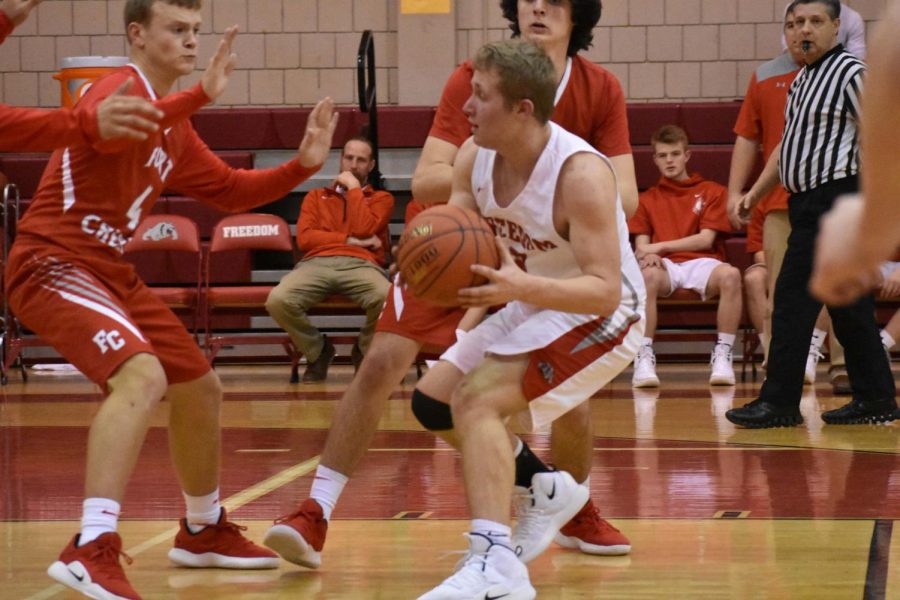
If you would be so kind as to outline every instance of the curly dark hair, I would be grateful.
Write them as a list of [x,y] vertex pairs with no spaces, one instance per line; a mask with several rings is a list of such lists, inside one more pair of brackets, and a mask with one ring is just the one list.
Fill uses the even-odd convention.
[[[588,49],[592,44],[592,29],[600,20],[602,9],[602,0],[570,0],[572,8],[572,21],[574,25],[567,50],[567,56],[574,56],[578,51]],[[521,33],[518,22],[517,5],[517,0],[501,0],[500,5],[503,16],[510,22],[510,28],[513,33],[513,37],[519,37]]]

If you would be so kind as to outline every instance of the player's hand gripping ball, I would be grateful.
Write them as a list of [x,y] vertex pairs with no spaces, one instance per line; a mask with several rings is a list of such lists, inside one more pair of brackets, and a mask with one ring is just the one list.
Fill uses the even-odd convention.
[[447,205],[438,205],[421,212],[407,226],[399,242],[398,255],[398,266],[405,283],[415,296],[429,303],[450,307],[459,306],[458,290],[483,284],[487,279],[471,272],[470,266],[476,263],[499,269],[500,261],[493,231],[485,220],[474,211],[462,207]]

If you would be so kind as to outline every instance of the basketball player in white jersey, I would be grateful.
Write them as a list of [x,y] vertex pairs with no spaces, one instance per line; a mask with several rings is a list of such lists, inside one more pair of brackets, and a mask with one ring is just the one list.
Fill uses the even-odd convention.
[[488,598],[527,599],[536,597],[524,563],[542,553],[557,532],[586,501],[588,491],[561,470],[534,473],[528,501],[541,508],[545,519],[511,535],[509,498],[513,489],[515,440],[507,430],[508,419],[515,418],[525,429],[541,428],[588,398],[628,366],[638,350],[643,332],[644,290],[640,270],[631,249],[614,172],[606,158],[581,139],[550,123],[555,89],[554,67],[545,52],[533,44],[514,40],[487,44],[475,55],[471,95],[464,108],[474,135],[462,147],[454,167],[451,203],[480,211],[497,234],[502,260],[500,268],[471,267],[489,280],[485,285],[460,291],[460,299],[466,307],[506,305],[451,347],[420,382],[414,394],[451,405],[454,429],[438,433],[461,450],[466,491],[472,518],[469,553],[456,573],[419,600]]

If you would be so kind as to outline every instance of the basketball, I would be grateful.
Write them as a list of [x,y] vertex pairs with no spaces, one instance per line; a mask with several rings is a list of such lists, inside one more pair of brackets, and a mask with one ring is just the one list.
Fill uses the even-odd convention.
[[457,294],[459,289],[481,285],[486,282],[485,278],[471,272],[470,265],[480,264],[495,268],[499,267],[499,256],[493,232],[487,222],[474,211],[456,206],[438,205],[421,212],[410,221],[401,237],[398,248],[398,267],[409,289],[416,297],[433,304],[450,307],[459,305]]

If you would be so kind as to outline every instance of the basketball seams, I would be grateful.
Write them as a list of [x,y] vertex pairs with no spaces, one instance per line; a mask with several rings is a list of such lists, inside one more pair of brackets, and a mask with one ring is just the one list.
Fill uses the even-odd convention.
[[[418,236],[402,238],[398,254],[398,265],[402,273],[421,276],[414,285],[412,276],[406,278],[413,294],[433,303],[449,306],[456,305],[455,290],[485,284],[485,278],[472,272],[467,265],[479,263],[494,265],[499,262],[496,247],[492,249],[481,246],[496,244],[492,229],[477,213],[461,207],[444,205],[430,209],[417,216],[408,226],[407,232],[430,225],[432,233],[424,233]],[[416,263],[424,258],[426,266],[416,269]],[[448,234],[457,236],[456,240],[447,240]],[[418,273],[409,273],[415,269]]]

